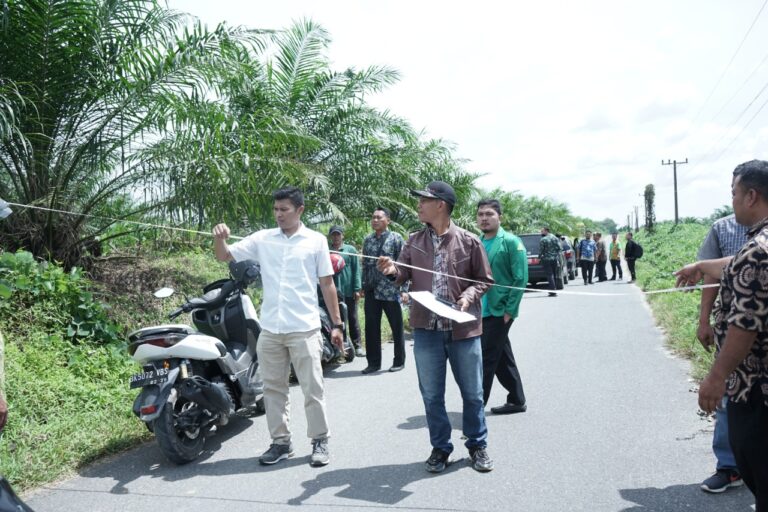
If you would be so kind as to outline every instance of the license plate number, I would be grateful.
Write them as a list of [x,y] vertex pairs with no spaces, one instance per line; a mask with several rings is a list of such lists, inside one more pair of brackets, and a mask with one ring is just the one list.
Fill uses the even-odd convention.
[[161,369],[157,369],[146,372],[135,374],[130,377],[130,388],[135,388],[144,387],[150,385],[160,384],[166,382],[168,379],[169,370],[162,368]]

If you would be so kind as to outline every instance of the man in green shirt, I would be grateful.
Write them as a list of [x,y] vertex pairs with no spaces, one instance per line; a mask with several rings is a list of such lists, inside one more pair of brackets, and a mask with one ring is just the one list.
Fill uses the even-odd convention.
[[355,349],[356,356],[365,357],[361,342],[361,331],[359,325],[357,303],[362,292],[361,276],[362,271],[358,254],[354,246],[344,243],[344,229],[340,226],[332,226],[329,231],[329,235],[332,250],[340,252],[345,262],[345,266],[339,275],[338,292],[342,296],[347,308],[347,320],[350,336]]
[[[508,393],[506,403],[500,406],[491,408],[491,412],[498,414],[507,414],[524,412],[527,407],[520,374],[510,344],[509,331],[514,319],[518,316],[520,304],[528,278],[527,256],[525,247],[520,239],[501,228],[501,205],[496,199],[483,199],[477,205],[477,225],[483,233],[482,241],[488,256],[495,284],[500,286],[492,286],[482,298],[483,329],[481,338],[483,357],[483,402],[487,404],[495,375]],[[522,289],[503,288],[509,286]]]

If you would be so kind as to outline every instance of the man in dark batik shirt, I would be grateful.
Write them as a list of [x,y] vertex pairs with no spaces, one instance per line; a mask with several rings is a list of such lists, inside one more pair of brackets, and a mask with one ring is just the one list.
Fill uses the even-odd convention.
[[678,286],[695,284],[704,276],[716,276],[721,273],[720,294],[714,310],[714,333],[719,352],[710,372],[699,387],[699,406],[706,412],[713,412],[724,393],[728,395],[728,416],[729,438],[742,478],[756,497],[756,511],[768,512],[768,162],[755,160],[740,165],[734,170],[732,186],[733,207],[737,222],[751,227],[748,233],[748,241],[734,257],[701,261],[687,266],[677,272]]

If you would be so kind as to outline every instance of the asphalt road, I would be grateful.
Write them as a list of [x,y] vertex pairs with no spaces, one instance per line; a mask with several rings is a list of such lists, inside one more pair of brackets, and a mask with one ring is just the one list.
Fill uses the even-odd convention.
[[[208,441],[206,454],[197,462],[179,467],[167,462],[152,443],[82,470],[77,477],[38,490],[25,499],[38,512],[67,510],[90,511],[202,510],[211,511],[293,510],[298,506],[316,510],[342,511],[394,509],[426,511],[751,511],[755,502],[746,487],[713,496],[700,491],[699,484],[715,467],[711,449],[712,423],[699,417],[686,362],[670,355],[636,286],[621,283],[602,283],[584,288],[579,279],[565,291],[626,292],[622,297],[528,294],[524,299],[520,317],[511,328],[512,343],[523,377],[528,403],[527,413],[508,416],[488,416],[489,450],[497,469],[484,475],[469,468],[461,439],[461,403],[457,387],[449,378],[447,402],[454,428],[455,459],[460,459],[441,475],[428,474],[422,466],[430,451],[423,407],[419,394],[410,341],[405,371],[361,376],[364,359],[337,368],[326,375],[328,406],[332,430],[330,466],[318,469],[308,466],[310,449],[299,387],[292,387],[295,457],[272,467],[261,467],[256,458],[270,444],[264,417],[235,420]],[[503,403],[505,396],[497,382],[490,405]],[[392,344],[385,345],[384,364],[392,360]]]

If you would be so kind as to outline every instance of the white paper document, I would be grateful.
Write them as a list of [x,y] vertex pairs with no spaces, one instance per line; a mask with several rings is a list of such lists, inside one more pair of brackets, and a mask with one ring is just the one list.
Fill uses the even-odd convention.
[[430,291],[413,291],[408,294],[415,301],[437,314],[441,316],[460,323],[463,323],[476,320],[476,317],[466,312],[463,312],[437,300],[437,299]]

